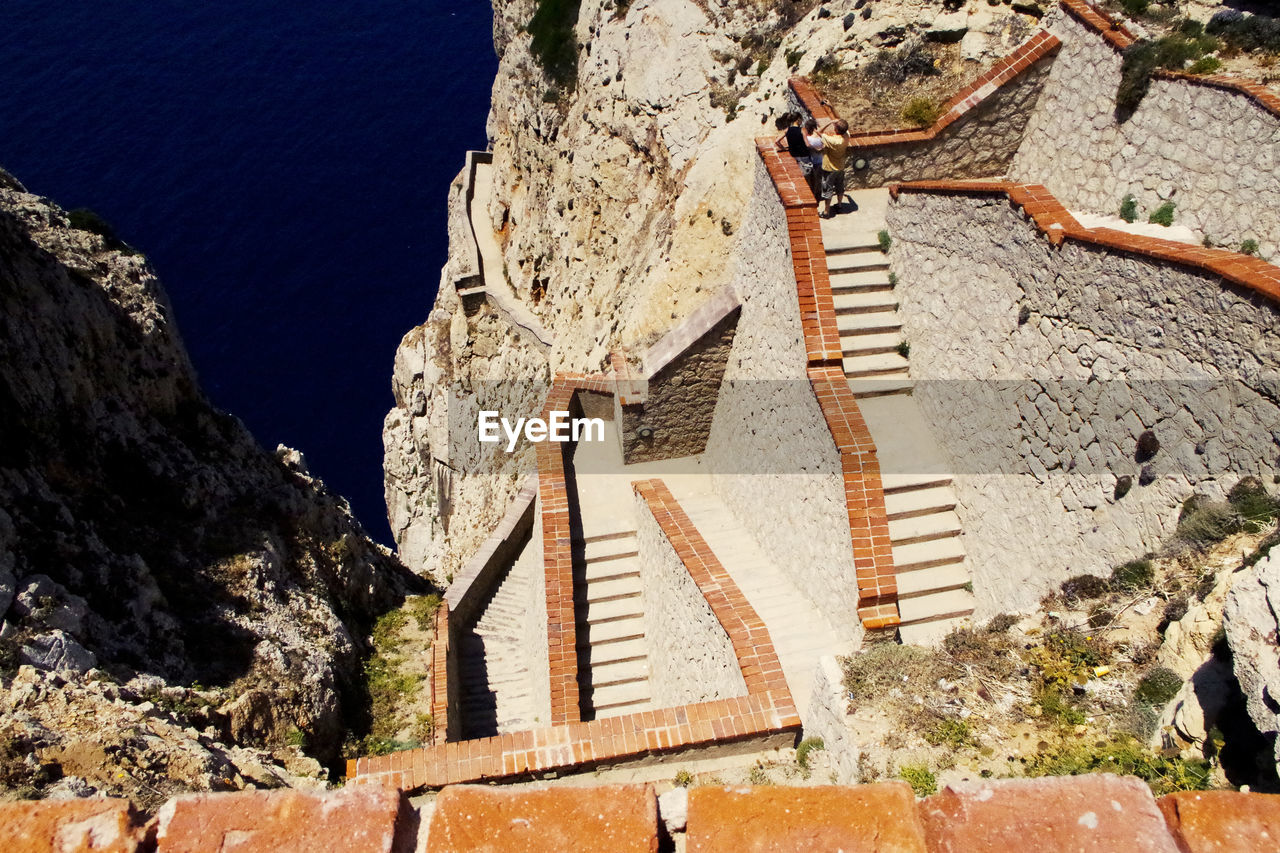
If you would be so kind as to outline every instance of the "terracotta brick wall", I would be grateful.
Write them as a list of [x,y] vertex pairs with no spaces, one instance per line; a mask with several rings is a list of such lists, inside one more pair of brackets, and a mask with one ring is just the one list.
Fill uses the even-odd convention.
[[977,851],[1080,851],[1084,853],[1248,853],[1275,850],[1280,836],[1280,796],[1222,791],[1178,793],[1155,799],[1145,784],[1133,777],[1093,776],[1004,780],[964,784],[918,801],[906,784],[897,782],[851,787],[698,787],[658,798],[652,785],[521,787],[456,786],[441,791],[430,808],[420,809],[394,789],[371,786],[326,792],[266,791],[190,795],[171,800],[149,821],[131,810],[126,801],[103,799],[0,804],[0,832],[8,850],[191,853],[276,853],[283,850],[325,849],[353,853],[458,853],[480,851],[653,853],[671,847],[673,835],[689,853],[832,850],[904,853],[973,853]]

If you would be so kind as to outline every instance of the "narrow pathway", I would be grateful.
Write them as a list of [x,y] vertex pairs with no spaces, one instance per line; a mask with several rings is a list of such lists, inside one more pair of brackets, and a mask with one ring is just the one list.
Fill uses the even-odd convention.
[[909,343],[903,338],[894,286],[878,235],[884,227],[889,193],[884,189],[853,191],[858,210],[821,223],[841,339],[845,373],[876,444],[881,470],[899,593],[900,632],[904,643],[935,644],[973,612],[973,594],[948,462],[912,394],[913,384],[909,370]]

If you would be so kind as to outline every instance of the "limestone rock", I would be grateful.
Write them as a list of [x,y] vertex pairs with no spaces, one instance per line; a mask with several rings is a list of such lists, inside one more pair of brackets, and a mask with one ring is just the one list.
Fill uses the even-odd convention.
[[48,633],[36,636],[22,646],[19,658],[22,663],[29,664],[43,670],[65,673],[84,673],[97,665],[97,658],[73,638],[61,630],[54,630]]
[[[1280,668],[1280,647],[1277,643],[1277,634],[1280,629],[1280,557],[1273,555],[1256,563],[1236,580],[1228,596],[1224,612],[1224,623],[1233,656],[1235,675],[1246,698],[1248,712],[1259,731],[1265,734],[1280,731]],[[1280,743],[1276,762],[1280,767]]]

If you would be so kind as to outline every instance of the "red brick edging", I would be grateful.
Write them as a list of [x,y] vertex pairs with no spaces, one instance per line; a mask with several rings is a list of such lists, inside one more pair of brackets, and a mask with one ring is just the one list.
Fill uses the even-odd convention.
[[1046,235],[1052,245],[1059,246],[1067,238],[1187,267],[1197,272],[1210,273],[1280,303],[1280,268],[1258,258],[1224,249],[1202,247],[1165,239],[1132,234],[1111,228],[1086,228],[1080,225],[1044,186],[1032,184],[1017,184],[1005,181],[922,181],[889,186],[893,199],[903,192],[978,195],[1004,195],[1032,219],[1037,229]]
[[664,482],[659,479],[634,482],[634,491],[644,499],[655,520],[686,568],[731,642],[738,664],[749,694],[774,691],[791,695],[767,628]]
[[[1062,42],[1049,32],[1042,29],[1015,50],[953,96],[941,109],[941,115],[932,125],[924,129],[900,128],[864,132],[850,135],[851,148],[864,149],[906,143],[923,143],[935,140],[942,132],[974,110],[997,92],[1006,84],[1020,76],[1041,60],[1057,52]],[[793,76],[789,82],[793,92],[809,112],[821,121],[838,117],[807,79]]]
[[858,614],[866,630],[890,629],[899,624],[896,580],[880,473],[873,439],[844,375],[842,350],[816,202],[794,158],[778,151],[770,139],[757,139],[757,148],[785,209],[807,359],[807,373],[840,457],[858,594]]
[[[430,702],[432,717],[432,743],[441,744],[457,733],[459,721],[454,719],[450,707],[448,692],[448,670],[450,646],[449,619],[449,604],[443,600],[435,614],[432,650],[432,668],[430,684]],[[454,731],[449,730],[452,722]]]

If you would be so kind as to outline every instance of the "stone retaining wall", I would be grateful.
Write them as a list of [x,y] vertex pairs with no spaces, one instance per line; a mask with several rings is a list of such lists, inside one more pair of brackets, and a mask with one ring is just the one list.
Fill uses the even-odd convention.
[[644,624],[649,657],[649,680],[653,706],[664,707],[745,695],[747,691],[729,636],[721,625],[644,498],[638,496],[638,551],[641,571]]
[[657,796],[653,785],[516,787],[458,786],[445,789],[431,802],[410,801],[391,789],[363,787],[328,792],[266,791],[187,795],[170,800],[151,821],[132,811],[126,801],[106,799],[0,803],[0,832],[16,850],[95,850],[122,853],[145,851],[200,853],[234,849],[243,853],[274,853],[281,850],[331,849],[352,853],[458,853],[481,850],[517,850],[533,853],[586,850],[645,853],[671,847],[704,853],[739,853],[746,850],[848,850],[905,853],[993,850],[1078,850],[1147,853],[1212,853],[1266,849],[1280,834],[1280,796],[1229,791],[1181,792],[1154,799],[1146,785],[1134,778],[1101,774],[1059,778],[991,780],[947,788],[920,801],[903,782],[848,787],[706,786],[690,789],[686,797]]
[[1126,32],[1105,29],[1107,20],[1078,0],[1069,0],[1050,26],[1064,42],[1009,172],[1013,181],[1042,183],[1068,208],[1116,216],[1126,194],[1134,195],[1143,218],[1167,199],[1176,203],[1174,222],[1189,226],[1218,244],[1236,248],[1246,239],[1258,240],[1262,258],[1273,258],[1280,242],[1280,170],[1280,99],[1254,86],[1227,78],[1198,78],[1169,74],[1157,75],[1137,110],[1122,124],[1115,115],[1115,98],[1121,70],[1121,49],[1134,41]]
[[[1280,452],[1280,312],[1268,289],[1280,296],[1280,270],[1253,259],[1099,229],[1083,230],[1064,211],[1032,193],[1019,194],[1029,214],[1061,220],[1048,224],[1049,240],[1010,203],[1006,189],[959,184],[934,190],[904,187],[887,212],[904,334],[910,345],[915,394],[950,456],[980,616],[1033,606],[1043,593],[1069,576],[1087,572],[1106,575],[1114,564],[1155,548],[1173,531],[1181,502],[1195,490],[1221,495],[1240,475],[1254,474],[1270,482]],[[1137,451],[1138,438],[1149,430],[1160,442],[1153,459]],[[1221,274],[1194,264],[1213,265],[1255,289],[1223,283]]]
[[849,704],[848,693],[843,684],[843,677],[838,659],[833,656],[826,656],[819,659],[815,674],[804,733],[806,738],[813,737],[822,738],[825,756],[833,769],[832,783],[849,784],[859,781],[861,773],[857,767],[861,751],[856,745],[852,728],[849,723],[847,709]]

